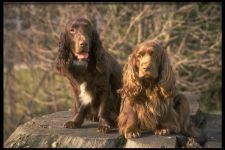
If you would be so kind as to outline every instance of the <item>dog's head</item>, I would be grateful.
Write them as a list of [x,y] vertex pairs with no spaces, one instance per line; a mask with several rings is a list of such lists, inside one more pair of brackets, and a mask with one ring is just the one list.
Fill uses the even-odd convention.
[[129,95],[134,95],[140,92],[141,88],[142,90],[145,85],[145,87],[152,86],[159,86],[164,94],[169,96],[170,95],[175,91],[175,76],[167,54],[165,50],[160,45],[157,41],[152,40],[148,40],[140,44],[138,44],[130,56],[129,55],[128,61],[124,69],[123,80],[123,91]]

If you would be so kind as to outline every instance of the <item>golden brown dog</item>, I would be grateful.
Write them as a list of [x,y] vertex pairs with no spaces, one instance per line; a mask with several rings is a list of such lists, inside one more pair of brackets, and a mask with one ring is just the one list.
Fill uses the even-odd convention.
[[138,45],[129,57],[128,62],[125,66],[123,72],[123,86],[119,91],[122,97],[121,111],[118,120],[119,132],[127,138],[134,138],[140,136],[141,131],[153,131],[157,135],[164,135],[172,133],[182,133],[188,136],[194,137],[196,138],[200,137],[200,133],[198,129],[194,126],[190,120],[189,114],[190,110],[188,101],[185,96],[177,92],[176,86],[175,81],[176,83],[175,77],[170,61],[166,52],[159,44],[157,41],[152,40],[148,40]]

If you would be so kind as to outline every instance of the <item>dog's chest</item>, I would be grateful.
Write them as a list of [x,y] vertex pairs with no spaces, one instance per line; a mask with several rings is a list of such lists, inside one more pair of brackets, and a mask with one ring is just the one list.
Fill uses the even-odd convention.
[[95,78],[96,80],[96,76],[97,78],[99,74],[97,74],[99,73],[95,71],[97,70],[75,70],[78,68],[72,70],[73,77],[80,83],[83,83],[88,81],[89,82],[91,81],[89,80],[94,81]]
[[87,90],[87,82],[83,82],[80,86],[80,89],[79,100],[82,104],[87,105],[91,103],[93,99],[93,97],[91,93]]

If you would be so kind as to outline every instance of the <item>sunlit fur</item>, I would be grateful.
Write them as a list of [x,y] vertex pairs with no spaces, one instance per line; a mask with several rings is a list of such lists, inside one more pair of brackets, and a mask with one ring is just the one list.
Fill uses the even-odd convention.
[[[123,86],[119,91],[122,97],[122,102],[120,112],[118,119],[119,133],[125,136],[125,138],[134,138],[140,136],[140,131],[152,131],[158,135],[165,135],[171,133],[182,133],[186,135],[194,137],[198,137],[199,133],[197,129],[190,121],[189,114],[190,110],[188,101],[184,95],[178,93],[175,84],[175,75],[172,68],[170,61],[166,52],[159,44],[159,42],[152,40],[148,40],[138,45],[131,54],[128,59],[127,63],[123,69]],[[150,75],[152,71],[152,76],[142,77],[139,76],[140,61],[141,61],[140,53],[145,53],[146,49],[152,53],[149,58],[149,62],[148,66],[152,69]]]

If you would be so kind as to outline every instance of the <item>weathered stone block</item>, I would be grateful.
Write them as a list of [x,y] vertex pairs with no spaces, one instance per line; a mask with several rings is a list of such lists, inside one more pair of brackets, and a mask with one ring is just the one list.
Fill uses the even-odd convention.
[[[63,112],[52,113],[54,114],[45,115],[41,117],[37,117],[26,123],[18,127],[13,133],[7,140],[4,144],[4,147],[11,148],[22,148],[26,147],[37,148],[47,148],[51,147],[56,148],[62,147],[69,148],[111,148],[115,147],[134,148],[170,148],[185,147],[188,140],[185,136],[177,134],[173,134],[166,136],[157,136],[152,134],[152,132],[143,132],[140,138],[126,140],[122,136],[118,134],[118,129],[115,128],[111,133],[105,134],[97,132],[98,122],[85,121],[81,128],[73,129],[68,129],[63,127],[63,124],[72,117],[70,111],[61,111]],[[212,148],[222,148],[221,119],[221,115],[212,115],[206,114],[206,122],[204,126],[204,129],[208,137],[208,141],[205,145],[205,147]],[[190,147],[192,145],[187,145]]]
[[125,148],[175,148],[176,146],[176,137],[175,135],[165,136],[158,136],[150,134],[145,134],[144,136],[143,134],[141,138],[131,139],[127,140],[127,142],[125,146]]
[[7,147],[34,147],[38,148],[42,147],[46,148],[47,147],[62,147],[73,148],[71,147],[87,148],[120,147],[121,137],[117,132],[117,129],[113,130],[113,132],[108,134],[99,133],[97,132],[98,122],[91,122],[85,121],[81,128],[75,129],[68,129],[63,127],[63,123],[71,117],[71,112],[65,111],[43,116],[43,117],[34,118],[32,121],[28,122],[23,125],[19,126],[11,136],[10,136],[3,146]]

